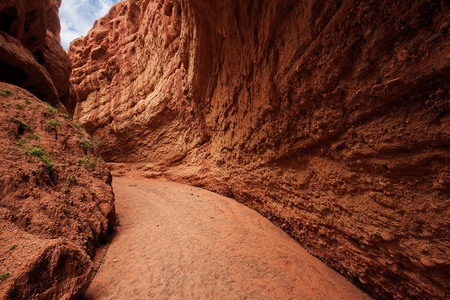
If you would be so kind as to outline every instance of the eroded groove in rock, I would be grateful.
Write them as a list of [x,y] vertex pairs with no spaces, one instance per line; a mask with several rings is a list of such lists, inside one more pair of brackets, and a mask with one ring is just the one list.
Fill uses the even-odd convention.
[[145,176],[163,176],[203,186],[235,198],[262,213],[297,239],[311,252],[377,296],[383,298],[415,297],[420,298],[446,298],[450,292],[449,235],[450,177],[448,145],[450,138],[449,100],[448,93],[450,66],[449,23],[450,9],[447,1],[397,1],[393,3],[356,0],[330,1],[208,1],[204,0],[176,1],[127,0],[115,5],[106,16],[98,21],[87,36],[72,43],[69,52],[74,68],[72,78],[76,118],[101,140],[100,149],[108,160],[118,162],[142,162],[135,171]]

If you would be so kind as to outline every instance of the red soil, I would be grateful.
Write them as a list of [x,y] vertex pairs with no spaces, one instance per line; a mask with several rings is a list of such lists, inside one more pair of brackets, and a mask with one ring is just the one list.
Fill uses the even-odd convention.
[[254,211],[233,200],[205,190],[172,182],[114,177],[113,183],[116,199],[116,208],[121,222],[117,233],[92,284],[83,299],[274,299],[371,299],[343,277],[309,254],[284,232]]
[[113,191],[110,185],[111,176],[105,163],[98,159],[95,143],[64,114],[44,103],[22,88],[0,82],[0,277],[0,299],[76,299],[86,287],[92,271],[91,257],[99,245],[105,242],[115,220]]

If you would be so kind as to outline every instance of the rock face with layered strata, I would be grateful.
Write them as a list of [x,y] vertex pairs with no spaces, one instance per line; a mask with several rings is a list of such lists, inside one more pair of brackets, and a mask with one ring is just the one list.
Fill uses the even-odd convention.
[[214,1],[126,0],[115,5],[106,16],[96,22],[86,37],[74,41],[69,50],[74,69],[71,79],[74,89],[74,115],[87,129],[101,140],[100,150],[111,162],[136,163],[131,168],[145,176],[163,176],[204,186],[234,197],[262,213],[297,239],[310,251],[378,297],[447,298],[450,293],[450,219],[449,215],[450,183],[449,155],[450,125],[449,76],[450,72],[449,5],[444,1],[397,1],[393,3],[357,0],[329,1]]
[[71,64],[67,54],[60,44],[60,31],[61,27],[58,14],[61,0],[42,0],[26,1],[4,0],[0,4],[0,81],[10,83],[26,89],[42,100],[55,105],[60,105],[60,101],[64,104],[70,102],[69,78],[71,71]]

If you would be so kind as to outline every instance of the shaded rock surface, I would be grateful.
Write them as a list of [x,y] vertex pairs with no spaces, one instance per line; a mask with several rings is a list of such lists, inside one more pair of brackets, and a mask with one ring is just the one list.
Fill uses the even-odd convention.
[[0,82],[0,190],[0,299],[76,299],[87,286],[92,272],[92,258],[99,244],[105,243],[115,221],[114,198],[111,186],[111,176],[104,162],[98,157],[95,143],[65,115],[35,97],[27,91],[19,87]]
[[33,1],[19,0],[4,0],[0,4],[0,81],[10,83],[25,88],[41,99],[55,105],[60,105],[61,100],[64,104],[70,102],[69,78],[71,71],[71,64],[67,54],[60,44],[60,31],[61,27],[58,14],[61,0],[37,0]]
[[72,42],[69,52],[74,70],[71,78],[76,103],[73,107],[76,119],[101,140],[99,148],[109,161],[123,164],[115,165],[117,176],[124,172],[149,177],[165,177],[205,187],[235,198],[258,211],[296,238],[311,252],[379,298],[445,299],[450,296],[450,167],[450,104],[448,92],[450,73],[449,5],[447,1],[403,1],[387,2],[355,0],[331,1],[226,1],[126,0],[115,5],[106,16],[98,20],[87,36]]

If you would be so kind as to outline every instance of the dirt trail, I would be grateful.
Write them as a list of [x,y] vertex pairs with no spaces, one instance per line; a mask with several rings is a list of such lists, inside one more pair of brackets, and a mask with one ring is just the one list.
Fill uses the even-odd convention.
[[343,277],[309,254],[284,232],[257,213],[231,199],[197,188],[171,182],[120,178],[115,177],[113,183],[116,199],[116,207],[120,221],[117,233],[94,280],[83,299],[306,299],[371,299]]

